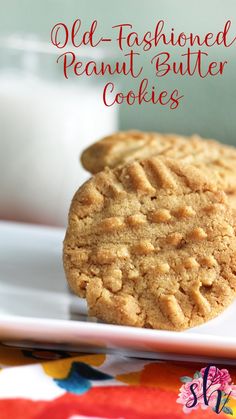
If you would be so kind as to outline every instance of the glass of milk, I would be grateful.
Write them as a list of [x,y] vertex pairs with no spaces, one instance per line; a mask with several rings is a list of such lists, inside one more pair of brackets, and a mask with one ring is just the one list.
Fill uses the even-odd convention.
[[[56,62],[58,52],[50,45],[40,42],[33,38],[26,38],[13,37],[5,39],[0,39],[0,54],[1,58],[0,69],[0,219],[12,220],[58,226],[65,226],[71,198],[80,185],[90,176],[83,170],[79,160],[79,156],[84,148],[101,137],[108,135],[117,129],[117,107],[107,107],[103,104],[102,91],[105,81],[75,78],[68,80],[64,78],[62,69]],[[84,57],[97,60],[99,57],[90,57],[91,51],[83,50]]]

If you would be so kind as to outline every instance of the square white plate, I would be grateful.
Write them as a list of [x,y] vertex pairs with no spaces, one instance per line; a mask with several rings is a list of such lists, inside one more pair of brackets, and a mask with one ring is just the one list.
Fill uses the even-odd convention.
[[64,230],[52,228],[4,222],[0,222],[0,341],[28,346],[51,347],[97,351],[127,350],[134,355],[168,358],[168,356],[177,358],[184,354],[190,356],[227,358],[233,362],[236,358],[236,302],[217,318],[203,325],[184,332],[170,332],[104,324],[88,317],[86,313],[86,305],[84,301],[74,296],[68,291],[63,270],[61,254],[64,235]]

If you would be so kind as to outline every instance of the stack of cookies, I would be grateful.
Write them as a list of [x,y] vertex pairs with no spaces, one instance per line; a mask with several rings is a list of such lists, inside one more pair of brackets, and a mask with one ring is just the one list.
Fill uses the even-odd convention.
[[76,193],[72,201],[64,245],[64,266],[69,285],[78,296],[87,298],[89,314],[109,323],[168,330],[183,330],[197,325],[217,316],[233,301],[236,291],[236,247],[235,224],[236,194],[236,150],[212,140],[205,140],[196,136],[188,137],[131,131],[118,133],[99,141],[83,152],[82,165],[94,175]]

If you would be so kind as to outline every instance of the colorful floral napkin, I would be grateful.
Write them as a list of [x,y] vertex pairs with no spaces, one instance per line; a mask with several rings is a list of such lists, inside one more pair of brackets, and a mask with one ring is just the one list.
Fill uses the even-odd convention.
[[[207,365],[173,362],[153,361],[141,359],[133,359],[121,356],[96,354],[92,355],[40,350],[24,350],[0,346],[0,419],[77,419],[81,418],[152,419],[173,419],[186,418],[189,413],[191,419],[199,418],[215,418],[217,413],[223,417],[232,415],[236,417],[236,396],[233,382],[236,382],[236,367],[209,367],[206,385],[206,395],[209,405],[204,404],[204,399],[199,390],[204,383],[204,369]],[[220,412],[216,411],[216,398],[220,396]],[[214,380],[209,387],[210,379]]]

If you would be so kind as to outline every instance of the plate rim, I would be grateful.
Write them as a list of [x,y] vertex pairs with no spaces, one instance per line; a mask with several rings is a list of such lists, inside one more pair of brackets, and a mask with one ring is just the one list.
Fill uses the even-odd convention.
[[26,327],[28,331],[33,326],[39,326],[38,331],[43,329],[58,331],[59,328],[69,332],[80,331],[86,335],[90,332],[92,332],[100,338],[109,336],[114,335],[117,337],[121,336],[142,339],[148,338],[155,342],[155,338],[160,342],[180,343],[180,339],[182,344],[198,344],[205,345],[217,343],[217,346],[234,345],[236,350],[236,337],[223,337],[219,335],[215,335],[196,333],[190,333],[183,331],[176,331],[160,330],[112,324],[73,320],[55,319],[50,319],[29,317],[8,315],[0,316],[0,339],[2,330],[8,327],[8,331],[13,330],[17,327]]

